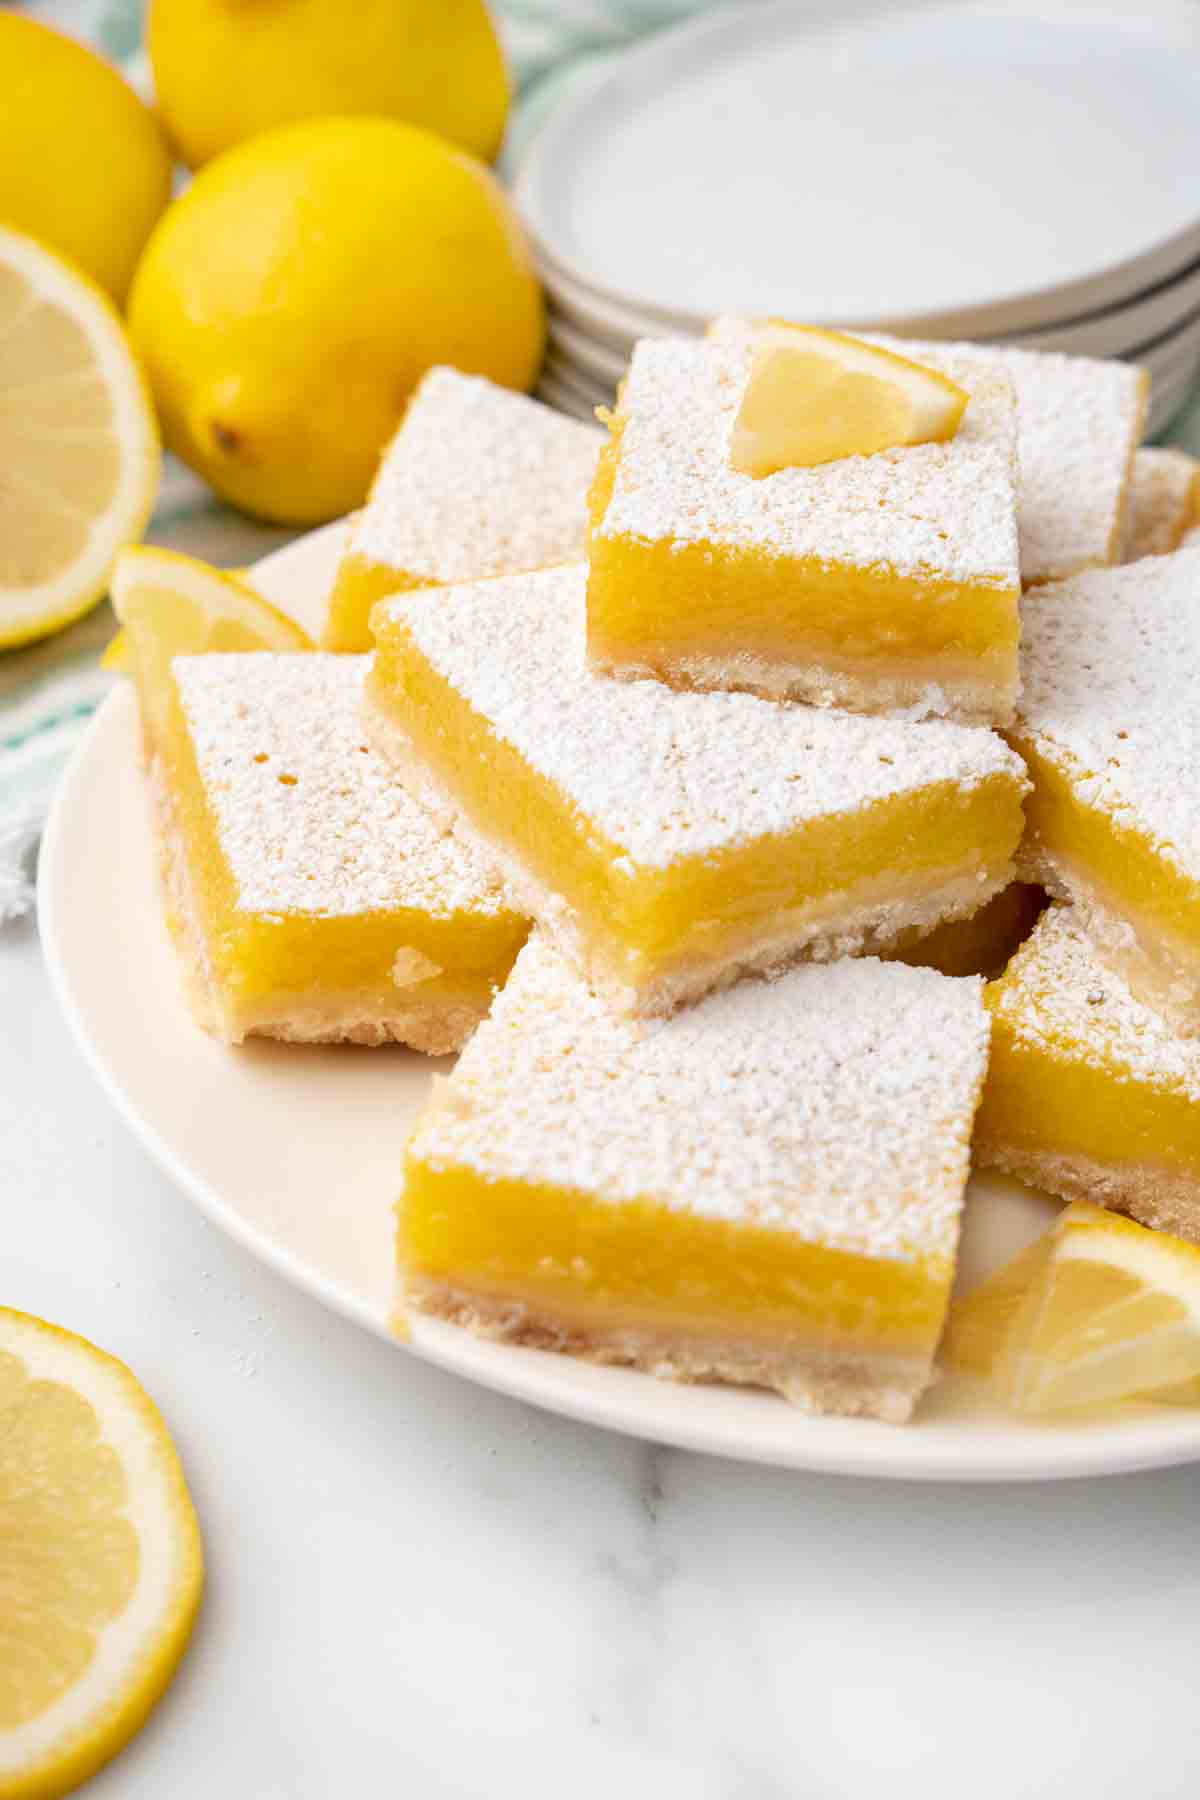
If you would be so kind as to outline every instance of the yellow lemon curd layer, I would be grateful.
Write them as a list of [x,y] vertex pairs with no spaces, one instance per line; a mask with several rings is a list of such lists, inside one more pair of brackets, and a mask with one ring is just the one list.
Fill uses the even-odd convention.
[[588,646],[591,657],[602,665],[630,665],[667,674],[687,658],[746,659],[800,666],[808,663],[864,681],[968,681],[982,692],[994,687],[1004,697],[998,713],[1005,714],[1018,680],[1019,588],[1016,582],[953,580],[931,568],[926,576],[904,574],[884,563],[852,564],[701,540],[652,539],[602,531],[617,480],[626,420],[620,411],[608,418],[610,437],[601,452],[589,500]]
[[1200,956],[1200,884],[1189,879],[1147,836],[1103,807],[1089,805],[1080,795],[1079,783],[1018,732],[1005,734],[1026,763],[1034,785],[1025,807],[1027,840],[1035,858],[1044,856],[1052,873],[1056,864],[1069,888],[1072,875],[1085,881],[1097,900],[1119,916],[1123,914],[1161,934],[1172,948]]
[[929,1355],[942,1328],[953,1272],[951,1259],[935,1255],[903,1260],[864,1256],[812,1243],[779,1229],[692,1215],[652,1199],[609,1201],[577,1190],[510,1179],[491,1179],[466,1166],[437,1166],[409,1154],[398,1218],[398,1252],[406,1277],[491,1298],[521,1301],[569,1323],[620,1327],[656,1326],[866,1354]]
[[1083,1158],[1094,1164],[1177,1170],[1200,1178],[1200,1053],[1172,1036],[1169,1028],[1131,997],[1121,980],[1094,961],[1083,934],[1068,909],[1052,908],[1005,974],[984,992],[992,1020],[990,1060],[976,1127],[976,1142],[984,1151],[993,1146],[1060,1160]]
[[1004,589],[920,581],[884,567],[853,571],[816,560],[783,559],[755,550],[735,550],[715,544],[642,543],[632,538],[599,538],[591,543],[588,600],[589,652],[598,663],[665,669],[695,656],[730,659],[742,656],[789,664],[812,664],[868,682],[871,678],[936,681],[940,675],[1006,690],[1015,685],[1019,634],[1014,592]]
[[320,646],[325,650],[350,653],[367,652],[374,646],[369,618],[374,604],[389,595],[431,585],[426,579],[378,562],[359,551],[350,550],[342,559],[331,595]]
[[1139,1080],[1116,1060],[1105,1066],[1086,1054],[1082,1041],[1033,1046],[1021,1037],[999,1011],[994,993],[986,997],[993,1018],[990,1063],[976,1128],[978,1141],[1062,1156],[1081,1157],[1103,1164],[1161,1165],[1200,1175],[1200,1107],[1184,1096]]
[[368,688],[371,703],[396,724],[443,785],[492,841],[511,851],[542,882],[567,900],[613,970],[636,985],[691,961],[719,962],[759,936],[773,919],[826,916],[835,900],[852,907],[858,894],[878,899],[878,884],[886,879],[899,891],[931,892],[953,876],[999,875],[1021,834],[1021,791],[1007,774],[988,776],[967,790],[949,780],[833,815],[814,818],[790,833],[765,835],[719,852],[680,857],[662,866],[638,865],[576,809],[562,790],[499,736],[418,649],[400,619],[383,611],[374,617],[378,649]]
[[463,1002],[483,1011],[495,986],[506,977],[527,930],[525,922],[506,910],[491,916],[463,913],[435,916],[416,908],[393,908],[336,915],[249,912],[240,907],[237,884],[225,854],[173,677],[169,677],[163,761],[173,814],[186,859],[190,899],[197,912],[210,969],[231,1022],[250,1030],[257,1019],[272,1020],[319,995],[358,1002],[382,1016],[395,1009],[401,990],[393,976],[398,951],[414,949],[442,971],[412,989],[424,1004]]

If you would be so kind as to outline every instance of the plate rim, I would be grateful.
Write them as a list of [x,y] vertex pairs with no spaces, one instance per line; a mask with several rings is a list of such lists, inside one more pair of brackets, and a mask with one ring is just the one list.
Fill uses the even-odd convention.
[[[754,1396],[780,1408],[779,1420],[797,1430],[797,1448],[790,1455],[769,1433],[743,1441],[705,1427],[703,1411],[674,1402],[690,1390],[653,1383],[662,1416],[641,1420],[621,1403],[629,1382],[652,1383],[653,1377],[626,1370],[603,1371],[617,1381],[581,1382],[573,1391],[574,1359],[482,1342],[456,1325],[418,1318],[410,1342],[401,1344],[369,1302],[249,1219],[174,1147],[117,1070],[109,1065],[72,977],[67,910],[79,889],[70,876],[72,819],[86,802],[96,763],[102,770],[110,736],[136,743],[136,701],[123,683],[110,692],[91,720],[54,794],[39,867],[39,925],[50,986],[73,1039],[116,1112],[173,1183],[227,1236],[313,1299],[390,1343],[465,1378],[529,1404],[602,1428],[700,1453],[807,1472],[907,1481],[1009,1481],[1078,1479],[1200,1461],[1200,1416],[1154,1408],[1119,1415],[1120,1433],[1089,1429],[1060,1432],[1044,1425],[1007,1439],[1001,1432],[988,1458],[968,1439],[960,1446],[954,1422],[899,1428],[872,1421],[806,1418],[770,1397]],[[295,542],[265,559],[252,572],[266,587],[274,564],[292,575],[298,559]],[[323,534],[314,532],[298,542],[304,546]]]
[[[639,78],[708,37],[718,38],[747,21],[742,9],[725,4],[706,14],[684,19],[613,55],[578,81],[526,142],[511,181],[511,195],[536,254],[544,283],[553,295],[559,275],[588,298],[611,310],[611,317],[658,321],[665,330],[703,330],[709,314],[661,304],[646,295],[607,286],[557,246],[545,225],[551,216],[538,197],[546,166],[559,163],[579,116],[599,102],[605,89]],[[884,330],[900,335],[938,335],[972,339],[1033,333],[1133,302],[1143,291],[1168,284],[1200,258],[1200,213],[1194,223],[1149,249],[1095,274],[1038,290],[1020,290],[994,299],[936,311],[862,320],[840,318],[835,322],[845,330]],[[755,28],[763,37],[790,23],[804,22],[812,32],[855,27],[881,11],[902,18],[885,0],[862,0],[831,18],[797,6],[794,0],[766,0],[755,9]],[[1015,0],[1016,11],[1034,15],[1109,14],[1128,21],[1131,15],[1125,0]],[[1200,15],[1187,0],[1146,0],[1137,13],[1169,20],[1200,46]],[[903,10],[914,15],[945,10],[944,0],[914,0]],[[984,0],[972,0],[962,11],[990,11]],[[1081,308],[1081,298],[1090,290],[1104,295]]]

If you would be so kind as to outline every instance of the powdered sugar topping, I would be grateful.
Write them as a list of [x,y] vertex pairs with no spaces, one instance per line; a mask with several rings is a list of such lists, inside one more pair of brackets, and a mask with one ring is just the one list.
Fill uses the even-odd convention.
[[945,444],[928,444],[843,459],[814,468],[788,468],[759,480],[740,473],[730,463],[729,438],[750,368],[749,333],[745,328],[699,342],[685,339],[644,340],[636,346],[619,405],[624,421],[616,482],[599,532],[604,536],[681,543],[704,542],[849,568],[884,567],[931,583],[930,602],[936,600],[936,584],[974,582],[1016,589],[1019,581],[1015,512],[1015,415],[1006,377],[940,357],[937,365],[971,391],[971,401],[956,437]]
[[1200,695],[1200,549],[1189,549],[1111,569],[1091,571],[1027,595],[1023,608],[1022,691],[1016,733],[1065,772],[1083,804],[1111,812],[1119,823],[1150,837],[1159,853],[1192,879],[1200,879]]
[[486,1176],[546,1183],[611,1200],[650,1199],[694,1215],[786,1230],[812,1243],[875,1257],[953,1256],[967,1170],[972,1119],[985,1067],[989,1029],[979,983],[867,958],[799,969],[770,983],[747,981],[667,1020],[633,1023],[614,1016],[536,935],[520,956],[508,984],[411,1143],[412,1154],[435,1165],[466,1164]]
[[1114,1066],[1129,1077],[1200,1103],[1200,1039],[1177,1037],[1158,1012],[1136,1000],[1121,977],[1098,961],[1071,907],[1055,906],[1046,912],[993,991],[996,1008],[1021,1045],[1073,1055],[1093,1067],[1112,1072]]
[[677,693],[653,681],[614,681],[590,670],[584,653],[585,568],[578,566],[422,594],[400,595],[387,603],[380,642],[398,627],[441,674],[527,763],[552,781],[590,825],[642,866],[655,866],[795,828],[810,820],[849,812],[938,783],[954,783],[965,791],[997,775],[1024,788],[1024,767],[995,735],[983,728],[871,718],[775,703],[739,693]]
[[[1011,383],[1016,405],[1018,462],[1017,505],[1021,575],[1024,583],[1037,583],[1114,561],[1120,554],[1131,459],[1140,436],[1148,383],[1144,371],[1119,362],[969,343],[941,343],[864,333],[864,339],[942,370],[968,387],[984,368],[1005,374]],[[754,321],[731,316],[716,320],[709,330],[712,341],[745,348],[754,330]]]
[[587,521],[586,498],[602,436],[600,430],[563,417],[535,400],[451,369],[437,367],[424,377],[383,459],[369,499],[354,528],[349,549],[425,584],[469,580],[573,560],[583,554]]
[[1168,553],[1179,545],[1182,535],[1192,522],[1200,483],[1200,461],[1178,448],[1140,448],[1135,454],[1132,467],[1124,561],[1131,562],[1145,556]]
[[219,654],[178,657],[171,664],[204,787],[238,891],[239,904],[245,912],[330,917],[409,907],[443,918],[457,913],[497,914],[511,909],[487,854],[445,834],[403,789],[362,735],[359,713],[368,657],[318,654]]

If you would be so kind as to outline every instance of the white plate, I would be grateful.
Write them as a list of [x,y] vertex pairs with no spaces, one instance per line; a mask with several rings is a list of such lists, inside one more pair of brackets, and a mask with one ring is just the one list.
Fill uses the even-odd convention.
[[595,399],[582,397],[578,392],[562,383],[551,373],[544,373],[540,379],[534,395],[545,404],[570,417],[586,423],[595,424],[595,406],[611,396],[600,396]]
[[727,12],[664,33],[613,62],[550,117],[527,151],[515,181],[516,198],[541,254],[585,288],[618,306],[694,324],[725,308],[978,336],[1034,330],[1128,300],[1200,258],[1200,215],[1193,173],[1200,162],[1200,14],[1184,0],[1144,0],[1136,9],[1118,0],[1031,0],[898,12],[879,0],[849,4],[771,5]]
[[564,363],[579,370],[595,381],[614,386],[623,376],[628,366],[628,352],[616,349],[606,342],[592,337],[584,330],[573,324],[551,306],[548,310],[547,325],[547,349]]
[[[1164,430],[1194,385],[1200,354],[1200,319],[1193,318],[1143,351],[1130,351],[1129,358],[1147,369],[1153,381],[1144,435],[1151,438]],[[578,334],[563,337],[561,323],[550,323],[548,352],[539,392],[549,403],[576,416],[589,416],[594,406],[610,404],[625,364],[614,356],[613,362],[620,372],[605,378],[592,364],[581,361],[572,347]]]
[[1027,348],[1101,357],[1132,357],[1137,348],[1183,328],[1200,312],[1200,266],[1193,265],[1179,277],[1162,284],[1123,306],[1114,307],[1035,332],[1022,333],[1014,340]]
[[[138,733],[133,695],[122,687],[102,706],[57,793],[42,852],[39,917],[48,966],[69,1025],[111,1099],[151,1153],[220,1227],[317,1299],[386,1337],[392,1289],[392,1215],[405,1137],[439,1064],[397,1049],[299,1048],[260,1042],[232,1051],[198,1031],[187,1012],[162,914],[148,807],[138,763]],[[912,1479],[1068,1478],[1200,1459],[1200,1414],[1176,1408],[1128,1407],[1089,1423],[1029,1425],[1003,1415],[974,1383],[947,1380],[924,1403],[918,1423],[904,1429],[869,1421],[807,1417],[772,1396],[718,1387],[680,1387],[558,1356],[483,1342],[447,1323],[417,1319],[409,1348],[453,1371],[536,1405],[657,1441],[790,1467]],[[964,1266],[974,1276],[1013,1252],[1047,1223],[1053,1204],[1009,1182],[976,1180],[969,1201]],[[259,564],[254,579],[268,596],[298,615],[320,613],[332,539],[327,530]]]

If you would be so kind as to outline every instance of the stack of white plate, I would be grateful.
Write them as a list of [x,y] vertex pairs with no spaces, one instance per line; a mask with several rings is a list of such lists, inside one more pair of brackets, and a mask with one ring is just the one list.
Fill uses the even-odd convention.
[[968,338],[1138,361],[1153,375],[1148,434],[1162,431],[1200,376],[1200,6],[1188,0],[1012,0],[914,10],[881,0],[793,0],[721,10],[650,39],[578,86],[527,147],[514,189],[541,267],[550,302],[549,349],[540,391],[545,400],[581,417],[610,400],[637,337],[701,331],[712,314],[726,310],[935,338]]

